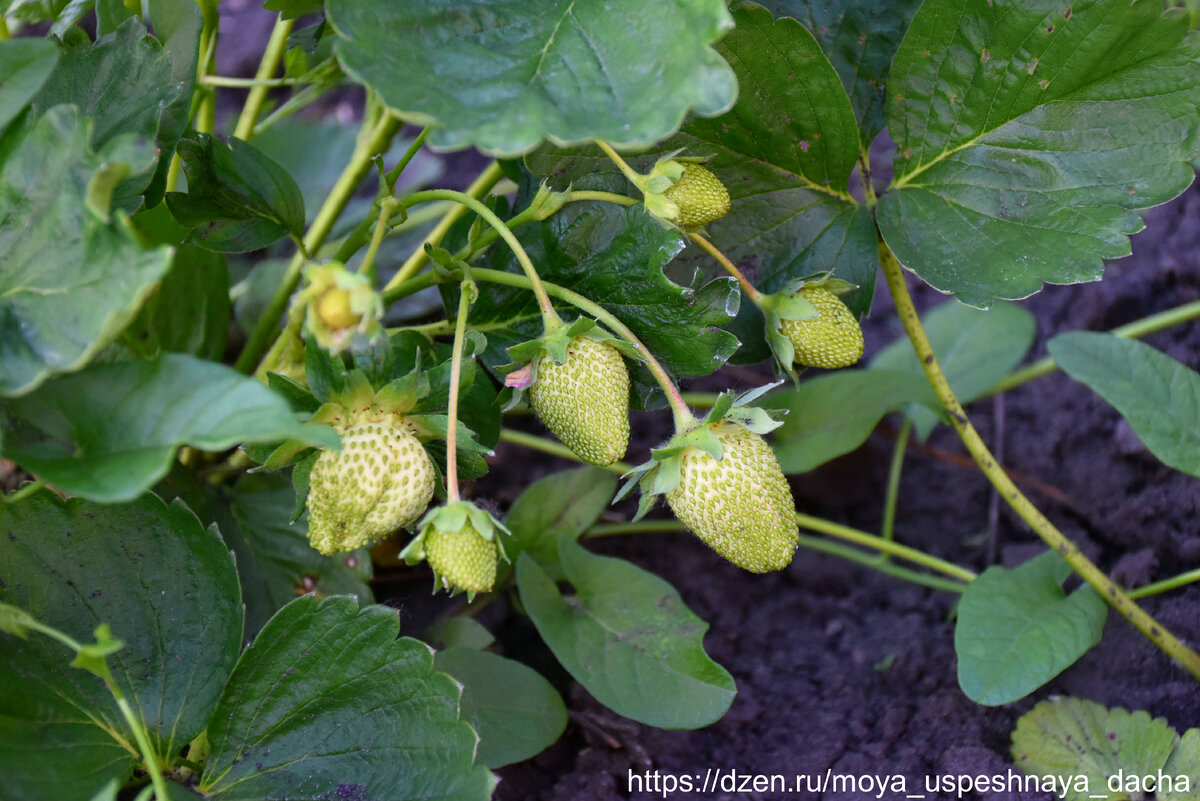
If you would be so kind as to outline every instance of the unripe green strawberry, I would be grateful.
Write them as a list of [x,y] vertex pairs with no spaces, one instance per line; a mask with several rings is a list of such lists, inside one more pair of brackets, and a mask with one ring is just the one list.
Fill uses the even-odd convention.
[[678,485],[666,493],[667,500],[676,517],[724,558],[749,571],[759,573],[782,569],[790,563],[798,544],[798,528],[791,491],[773,451],[761,436],[739,425],[725,423],[713,429],[724,448],[721,461],[695,446],[688,446],[680,456],[680,479]]
[[596,465],[609,465],[624,457],[629,437],[629,375],[621,354],[611,345],[580,335],[571,340],[567,347],[566,361],[557,365],[549,354],[543,354],[537,365],[536,379],[528,391],[532,407],[539,419],[566,445],[583,460]]
[[862,357],[864,349],[863,333],[856,319],[842,300],[827,288],[820,286],[804,286],[796,293],[808,300],[818,310],[818,317],[801,320],[781,320],[780,332],[791,341],[794,348],[794,362],[801,365],[832,369],[846,367],[854,364]]
[[473,593],[487,592],[491,590],[495,581],[499,555],[495,541],[483,538],[469,522],[457,531],[443,531],[434,527],[425,534],[424,546],[427,561],[448,590],[461,590]]
[[351,420],[346,426],[337,426],[342,439],[342,451],[325,451],[318,458],[309,476],[310,488],[307,503],[309,514],[309,539],[314,548],[327,555],[366,546],[397,529],[413,523],[427,507],[434,494],[436,472],[432,461],[408,425],[397,415],[383,414],[374,419]]
[[729,193],[721,181],[707,168],[695,163],[685,163],[682,177],[663,193],[666,198],[679,206],[680,214],[677,223],[684,228],[692,228],[704,226],[724,216],[730,209],[731,203]]

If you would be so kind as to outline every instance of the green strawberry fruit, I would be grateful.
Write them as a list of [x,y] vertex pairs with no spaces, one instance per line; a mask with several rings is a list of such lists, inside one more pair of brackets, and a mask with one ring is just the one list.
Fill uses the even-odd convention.
[[853,365],[862,357],[864,349],[863,333],[856,319],[842,300],[827,288],[813,285],[803,287],[796,293],[810,302],[818,311],[818,317],[800,320],[781,320],[780,332],[791,341],[794,348],[794,362],[799,365],[820,367],[826,369],[835,369]]
[[675,222],[685,228],[697,228],[708,224],[726,215],[731,206],[729,193],[721,181],[709,169],[694,163],[685,163],[682,177],[662,194],[668,199],[678,205],[680,212],[679,217]]
[[462,590],[472,593],[489,592],[495,583],[499,555],[495,541],[483,538],[468,521],[461,529],[444,531],[433,527],[425,535],[424,546],[426,559],[447,590]]
[[537,365],[536,379],[528,390],[531,404],[538,418],[565,444],[584,461],[598,465],[609,465],[624,457],[629,437],[629,375],[621,354],[611,345],[580,335],[568,343],[566,360],[558,365],[549,354],[543,353]]
[[668,504],[679,520],[724,558],[749,571],[759,573],[782,569],[790,563],[798,544],[798,528],[791,491],[773,451],[761,436],[737,424],[723,423],[712,428],[724,449],[720,461],[699,448],[688,446],[680,456],[680,479],[678,485],[666,493]]
[[381,414],[372,419],[358,419],[338,428],[342,441],[342,451],[325,451],[318,458],[309,476],[310,488],[307,503],[309,518],[308,536],[313,547],[325,555],[364,547],[417,520],[433,498],[437,473],[431,459],[408,425],[396,414]]

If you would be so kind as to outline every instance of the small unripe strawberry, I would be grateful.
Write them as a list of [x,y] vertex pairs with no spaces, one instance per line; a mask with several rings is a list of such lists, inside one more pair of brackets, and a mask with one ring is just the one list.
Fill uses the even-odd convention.
[[676,204],[680,209],[679,218],[674,221],[684,228],[694,228],[706,225],[724,216],[730,209],[731,203],[729,193],[721,181],[707,168],[695,163],[686,163],[681,178],[663,193],[666,198]]
[[375,419],[352,420],[346,426],[337,426],[342,440],[341,451],[325,451],[318,458],[309,476],[310,489],[307,501],[309,516],[309,539],[314,548],[327,555],[366,546],[417,520],[433,498],[437,473],[431,459],[408,425],[398,415],[384,414]]
[[794,360],[796,364],[831,369],[846,367],[854,364],[862,357],[864,349],[863,333],[857,321],[844,302],[827,288],[820,286],[804,286],[796,294],[807,299],[818,312],[818,316],[801,320],[781,320],[780,332],[790,340],[794,348]]
[[738,425],[723,424],[714,430],[723,448],[722,458],[718,460],[704,450],[689,445],[680,456],[680,479],[678,485],[666,493],[668,504],[679,520],[724,558],[749,571],[759,573],[782,569],[790,563],[798,544],[798,528],[791,491],[773,451],[760,435]]
[[473,593],[489,592],[495,583],[499,555],[495,541],[483,538],[468,521],[461,529],[444,531],[434,527],[427,531],[424,542],[426,559],[447,590],[461,590]]
[[536,414],[552,433],[582,459],[595,465],[609,465],[624,457],[629,437],[629,375],[621,354],[611,345],[580,335],[568,343],[566,360],[558,365],[549,354],[543,354],[537,364],[536,379],[528,390],[531,405]]

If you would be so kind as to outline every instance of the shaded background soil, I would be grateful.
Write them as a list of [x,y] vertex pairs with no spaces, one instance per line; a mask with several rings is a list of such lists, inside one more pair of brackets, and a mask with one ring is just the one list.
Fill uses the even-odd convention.
[[[835,558],[802,550],[786,572],[754,576],[727,564],[690,535],[656,535],[592,543],[595,550],[628,558],[672,582],[692,609],[711,624],[705,647],[737,680],[739,694],[725,719],[702,731],[661,731],[613,716],[557,666],[528,622],[503,602],[491,606],[480,619],[497,633],[501,653],[530,663],[556,682],[571,708],[571,722],[562,740],[532,761],[502,769],[497,799],[573,800],[660,797],[655,792],[629,792],[628,771],[702,774],[710,768],[749,774],[896,774],[907,776],[910,792],[922,792],[926,774],[1002,774],[1009,768],[1009,736],[1017,718],[1037,701],[1058,693],[1162,715],[1179,730],[1200,725],[1200,686],[1120,618],[1111,613],[1102,643],[1031,699],[999,708],[983,708],[966,699],[956,684],[951,595],[916,587]],[[1057,500],[1026,484],[1033,500],[1103,568],[1128,584],[1141,584],[1200,566],[1200,538],[1196,522],[1200,482],[1165,468],[1144,450],[1128,426],[1098,397],[1061,374],[1053,374],[968,410],[991,448],[1003,444],[1005,466],[1062,493]],[[1133,238],[1134,256],[1111,264],[1101,284],[1048,288],[1024,303],[1038,319],[1038,337],[1030,357],[1044,356],[1046,339],[1065,330],[1104,330],[1200,297],[1200,273],[1194,255],[1200,242],[1200,189],[1147,215],[1147,231]],[[990,515],[991,488],[978,472],[955,461],[966,454],[953,433],[944,427],[906,457],[896,529],[899,540],[980,571],[988,565],[990,529],[998,561],[1015,565],[1042,551],[1041,543],[1006,508]],[[798,509],[866,529],[878,530],[894,417],[858,451],[792,481]],[[249,0],[222,3],[221,73],[251,75],[274,16]],[[535,478],[570,464],[502,445],[492,474],[474,488],[504,507]],[[1185,640],[1200,645],[1200,586],[1145,600],[1144,607]],[[423,580],[379,589],[380,600],[402,607],[409,634],[436,613]],[[1200,326],[1186,325],[1150,337],[1147,341],[1192,367],[1200,367]],[[885,293],[881,292],[865,328],[868,356],[902,333]],[[635,463],[666,433],[659,415],[635,415],[635,430],[643,433],[628,457]],[[468,182],[480,160],[469,155],[450,160],[442,185]],[[812,794],[716,793],[707,798],[816,798]],[[945,301],[944,297],[914,282],[915,297],[922,310]],[[725,378],[742,387],[750,386],[752,375],[732,370]],[[361,106],[340,98],[337,114]],[[966,797],[1007,798],[1006,793]],[[695,388],[722,388],[706,381]]]

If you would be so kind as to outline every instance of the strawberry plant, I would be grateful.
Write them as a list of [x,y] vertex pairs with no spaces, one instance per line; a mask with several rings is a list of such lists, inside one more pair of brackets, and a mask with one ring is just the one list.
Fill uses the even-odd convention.
[[[1048,356],[1023,367],[1035,324],[1018,302],[1049,285],[1101,280],[1105,261],[1128,255],[1143,212],[1184,192],[1200,154],[1200,44],[1185,13],[1148,0],[849,2],[707,0],[434,4],[405,0],[267,0],[276,21],[253,78],[218,74],[221,22],[213,0],[0,1],[0,448],[8,490],[0,511],[0,764],[6,798],[490,798],[499,768],[534,756],[559,739],[569,720],[560,691],[476,619],[526,618],[569,675],[612,712],[651,726],[692,730],[722,719],[738,688],[703,646],[707,627],[666,580],[588,544],[596,536],[689,530],[721,559],[755,574],[789,569],[798,548],[827,552],[904,581],[960,596],[953,634],[961,690],[979,705],[1005,704],[1035,692],[1098,643],[1110,610],[1123,617],[1197,680],[1200,655],[1137,602],[1200,579],[1197,569],[1122,588],[1023,493],[975,428],[965,405],[1060,369],[1107,400],[1164,465],[1200,477],[1200,373],[1135,339],[1200,316],[1200,303],[1184,304],[1109,332],[1070,332],[1051,339]],[[905,447],[950,426],[985,477],[1048,549],[1019,567],[957,563],[896,540],[894,520]],[[789,479],[856,449],[892,413],[901,420],[879,534],[797,510]],[[500,443],[590,464],[533,480],[508,508],[487,498],[488,477],[529,473],[495,456]],[[444,594],[433,626],[414,623],[371,576],[383,568]],[[880,273],[906,336],[891,344],[863,340]],[[436,155],[474,150],[488,159],[462,190],[439,185]],[[955,297],[922,317],[909,291],[918,280]],[[356,131],[318,112],[352,103]]]

